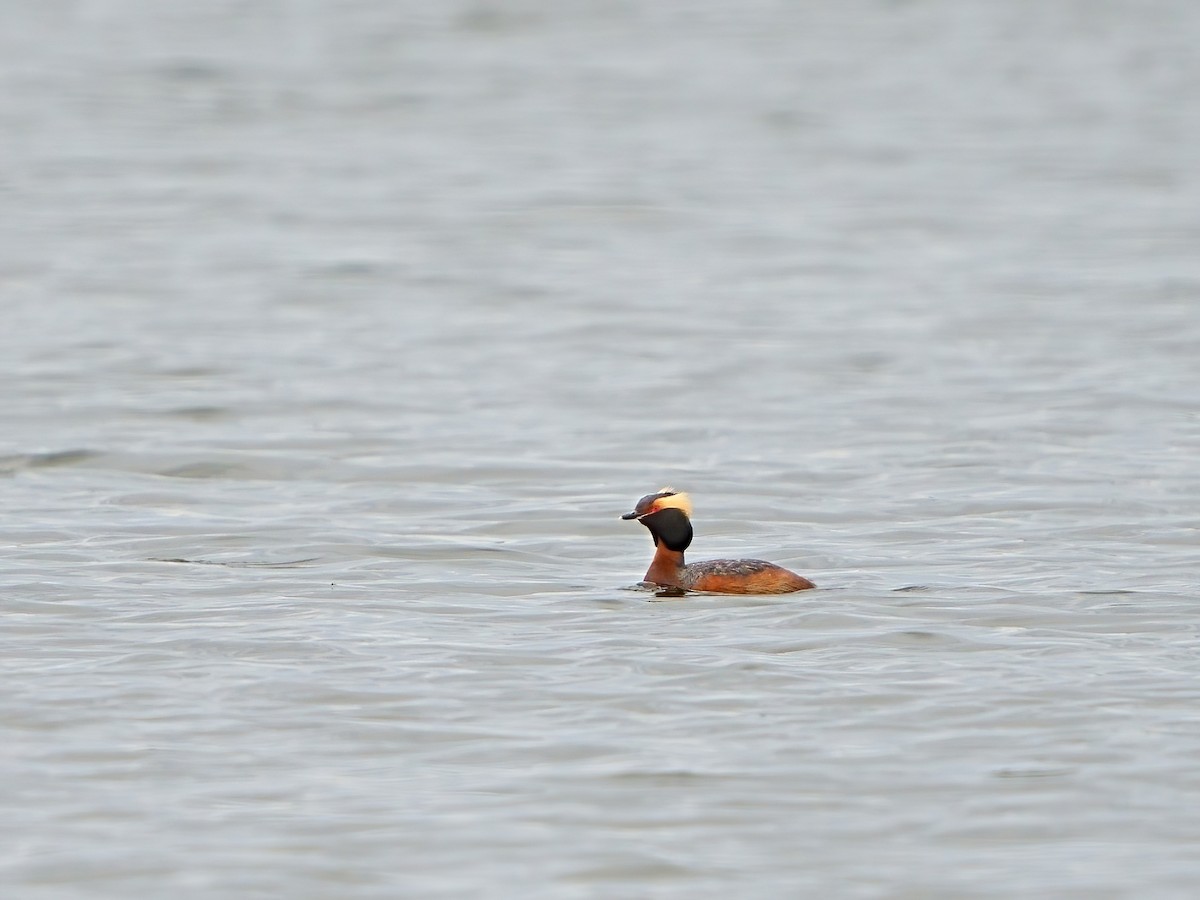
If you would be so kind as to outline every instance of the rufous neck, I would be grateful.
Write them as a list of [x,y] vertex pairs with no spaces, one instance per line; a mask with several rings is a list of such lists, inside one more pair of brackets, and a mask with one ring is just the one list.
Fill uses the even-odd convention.
[[684,551],[671,550],[659,541],[656,545],[655,554],[644,578],[645,581],[666,586],[679,586],[679,574],[684,566]]

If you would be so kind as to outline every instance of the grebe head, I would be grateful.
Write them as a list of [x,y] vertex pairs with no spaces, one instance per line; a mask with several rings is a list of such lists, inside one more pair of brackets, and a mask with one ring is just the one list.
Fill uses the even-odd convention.
[[651,533],[656,545],[661,542],[670,550],[682,552],[690,545],[693,534],[690,518],[692,511],[690,499],[686,493],[674,491],[670,488],[664,488],[657,492],[644,496],[637,503],[634,510],[622,516],[624,520],[638,519]]

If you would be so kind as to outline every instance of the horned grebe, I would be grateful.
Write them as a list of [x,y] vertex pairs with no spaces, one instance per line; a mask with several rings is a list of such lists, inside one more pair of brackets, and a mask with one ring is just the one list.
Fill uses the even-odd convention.
[[787,593],[814,588],[814,584],[806,578],[772,563],[756,559],[722,559],[685,564],[684,553],[692,541],[693,531],[690,519],[692,508],[688,494],[664,488],[658,492],[644,496],[637,503],[634,510],[622,516],[624,520],[637,519],[650,531],[655,543],[655,555],[643,580],[662,587],[730,594],[770,594]]

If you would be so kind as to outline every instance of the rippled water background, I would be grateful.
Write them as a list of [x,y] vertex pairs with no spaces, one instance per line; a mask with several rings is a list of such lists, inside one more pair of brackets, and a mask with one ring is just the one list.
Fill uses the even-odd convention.
[[[1189,2],[507,3],[59,1],[10,8],[0,35],[0,350],[3,354],[0,889],[10,897],[1190,897],[1200,879],[1200,486],[1200,6]],[[698,557],[764,555],[814,578],[822,590],[790,597],[656,599],[635,589],[651,551],[645,530],[616,517],[665,481],[694,493]]]

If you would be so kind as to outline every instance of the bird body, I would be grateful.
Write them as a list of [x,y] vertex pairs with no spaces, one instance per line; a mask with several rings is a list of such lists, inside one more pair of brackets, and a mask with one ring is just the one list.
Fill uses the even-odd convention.
[[757,559],[720,559],[688,564],[684,561],[684,552],[690,544],[693,536],[690,499],[687,494],[664,488],[658,492],[641,497],[633,511],[624,515],[622,519],[637,519],[650,531],[655,544],[655,554],[643,580],[662,587],[705,592],[737,594],[781,594],[814,588],[813,583],[804,577],[772,563]]

